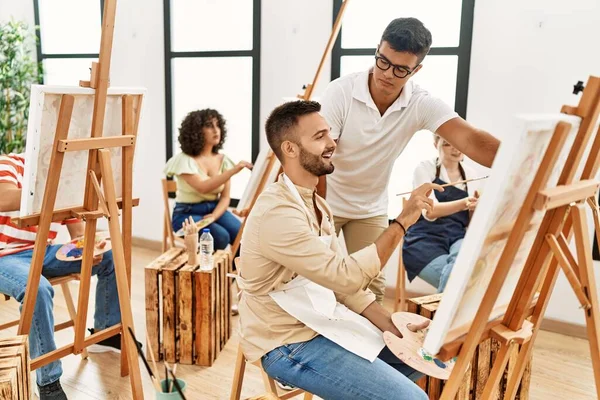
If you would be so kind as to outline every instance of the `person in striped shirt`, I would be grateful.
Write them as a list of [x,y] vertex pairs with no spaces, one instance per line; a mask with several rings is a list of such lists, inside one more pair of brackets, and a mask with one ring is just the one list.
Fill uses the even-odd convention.
[[[25,161],[23,155],[9,154],[0,156],[0,292],[12,297],[22,304],[24,299],[36,236],[37,227],[20,228],[11,223],[11,218],[18,216],[20,203]],[[52,243],[57,234],[58,224],[52,224],[42,270],[29,338],[31,359],[36,358],[56,349],[54,334],[53,300],[54,290],[47,279],[80,272],[81,261],[64,262],[57,259],[55,254],[61,246]],[[94,322],[94,328],[90,332],[101,330],[116,324],[121,320],[112,253],[109,251],[95,258],[91,274],[97,276]],[[67,398],[60,384],[59,378],[63,374],[60,360],[46,365],[36,370],[40,400],[62,400]],[[89,352],[120,351],[120,334],[88,347]],[[84,223],[76,219],[63,222],[72,238],[84,235]]]

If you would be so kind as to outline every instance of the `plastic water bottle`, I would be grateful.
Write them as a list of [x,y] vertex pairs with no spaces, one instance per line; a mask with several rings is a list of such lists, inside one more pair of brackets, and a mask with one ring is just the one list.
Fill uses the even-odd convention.
[[213,267],[213,261],[214,241],[209,229],[205,228],[202,232],[200,239],[200,269],[206,271],[210,271]]

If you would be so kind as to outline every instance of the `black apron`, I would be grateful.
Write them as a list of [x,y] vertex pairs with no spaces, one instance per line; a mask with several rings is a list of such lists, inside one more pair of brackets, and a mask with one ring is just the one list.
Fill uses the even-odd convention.
[[[409,280],[412,281],[434,259],[444,254],[449,254],[451,245],[464,237],[469,221],[469,210],[464,210],[445,217],[438,218],[434,221],[428,221],[422,215],[417,222],[409,228],[404,239],[403,250],[403,261]],[[436,199],[441,203],[459,200],[468,197],[468,191],[453,186],[444,187],[444,192],[434,191]],[[432,183],[442,185],[448,183],[439,179],[440,168],[439,164],[436,168],[436,176]],[[459,166],[462,177],[466,180],[463,168]]]

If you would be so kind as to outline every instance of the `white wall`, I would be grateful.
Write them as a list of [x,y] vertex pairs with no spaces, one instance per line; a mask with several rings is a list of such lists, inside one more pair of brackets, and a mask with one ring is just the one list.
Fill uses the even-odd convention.
[[34,18],[33,1],[29,1],[23,0],[19,1],[9,0],[0,0],[0,22],[10,21],[11,17],[19,21],[26,21],[33,29],[34,25]]

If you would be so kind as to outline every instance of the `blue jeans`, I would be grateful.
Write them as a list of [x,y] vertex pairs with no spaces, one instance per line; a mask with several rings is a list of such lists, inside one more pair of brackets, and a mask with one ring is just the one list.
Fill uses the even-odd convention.
[[361,399],[370,400],[425,400],[429,397],[412,381],[419,379],[422,375],[399,360],[385,347],[373,363],[346,350],[323,336],[318,336],[309,341],[280,346],[262,357],[262,366],[269,376],[283,383],[300,388],[327,400],[357,400]]
[[[207,227],[213,237],[215,250],[224,250],[228,245],[233,243],[240,229],[241,225],[240,221],[230,212],[226,211],[220,218]],[[206,215],[212,213],[215,209],[217,205],[217,201],[207,201],[198,203],[176,203],[173,213],[172,221],[172,225],[175,232],[181,229],[183,223],[190,215],[196,222],[202,219]]]
[[[54,338],[54,326],[53,303],[54,289],[46,278],[51,278],[81,272],[81,261],[66,262],[58,260],[55,255],[61,245],[49,245],[46,250],[29,337],[29,341],[31,360],[56,349]],[[98,277],[96,292],[94,320],[94,330],[101,330],[116,324],[121,320],[112,253],[111,251],[104,253],[102,261],[92,268],[92,274]],[[25,296],[26,286],[33,254],[33,250],[27,250],[11,255],[0,257],[0,292],[12,297],[22,304]],[[43,386],[57,381],[62,373],[61,361],[55,361],[36,370],[38,386]]]
[[449,277],[460,249],[463,239],[459,239],[450,246],[449,253],[439,256],[433,260],[420,272],[418,276],[433,286],[436,287],[439,293],[443,292],[447,283]]

